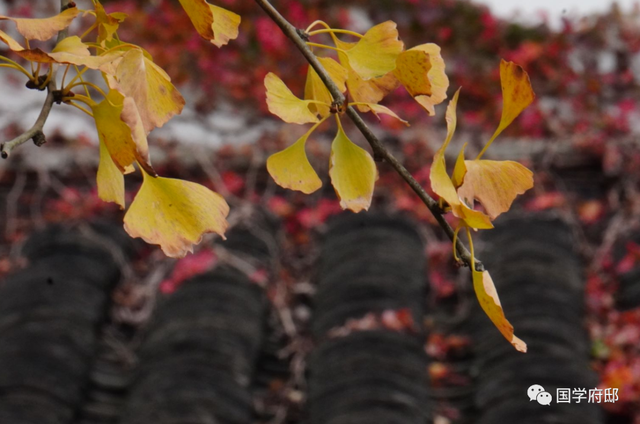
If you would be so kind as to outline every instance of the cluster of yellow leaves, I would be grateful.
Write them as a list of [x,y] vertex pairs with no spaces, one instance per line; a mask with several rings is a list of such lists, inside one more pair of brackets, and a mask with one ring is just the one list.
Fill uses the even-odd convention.
[[[362,35],[348,31],[331,29],[309,32],[310,36],[322,33],[330,33],[334,47],[309,43],[310,46],[324,47],[337,53],[336,57],[318,57],[319,61],[340,91],[348,94],[352,105],[364,112],[389,115],[408,125],[390,109],[377,103],[401,84],[430,115],[436,113],[433,106],[445,100],[448,81],[439,47],[434,44],[424,44],[405,51],[404,44],[399,39],[395,22],[388,21],[373,27]],[[296,97],[277,76],[271,73],[266,76],[265,83],[269,110],[286,122],[300,124],[315,123],[311,129],[290,147],[271,156],[267,162],[268,170],[276,182],[283,187],[308,193],[314,192],[322,186],[322,182],[309,162],[305,152],[305,144],[311,133],[332,114],[333,98],[315,70],[309,65],[303,99]],[[342,128],[337,112],[338,132],[332,144],[329,171],[330,179],[343,208],[357,212],[368,209],[371,203],[377,172],[374,161],[369,153],[351,141]],[[358,38],[357,42],[346,42],[339,39],[336,34],[342,31]]]
[[[124,210],[125,204],[124,174],[134,172],[137,162],[143,175],[143,183],[124,218],[125,228],[132,237],[140,237],[151,244],[158,244],[168,256],[180,257],[191,251],[205,233],[214,232],[223,236],[227,226],[228,205],[222,197],[201,185],[185,181],[159,177],[151,164],[147,136],[154,128],[160,127],[175,115],[180,113],[185,103],[168,74],[153,62],[152,57],[141,47],[121,41],[117,34],[119,26],[127,17],[122,13],[107,13],[99,1],[94,1],[94,10],[83,11],[74,6],[53,17],[38,19],[23,19],[0,16],[0,20],[14,21],[18,33],[26,39],[26,47],[5,32],[0,31],[0,38],[16,55],[33,63],[50,65],[45,84],[37,85],[39,74],[29,75],[27,71],[14,61],[15,67],[29,76],[37,87],[43,89],[52,76],[53,63],[76,67],[77,75],[67,86],[62,87],[63,102],[80,108],[94,118],[99,137],[100,160],[97,175],[98,194],[103,200],[116,203]],[[240,16],[201,0],[179,0],[200,36],[220,47],[237,37]],[[29,48],[29,40],[47,41],[66,28],[80,15],[94,17],[95,21],[82,38],[74,35],[63,39],[49,52],[36,48]],[[106,91],[85,81],[81,77],[85,69],[100,70],[107,87]],[[91,86],[105,96],[101,102],[94,101],[87,89],[86,96],[72,91],[75,86]],[[97,34],[94,42],[86,42],[81,39],[95,29]],[[90,110],[82,108],[77,102],[85,103]]]
[[[444,143],[435,154],[430,174],[431,186],[434,192],[447,203],[453,213],[459,220],[459,228],[486,229],[493,228],[492,222],[502,213],[508,211],[516,196],[533,187],[533,173],[518,162],[505,161],[481,160],[482,155],[499,134],[534,100],[534,94],[527,74],[519,65],[502,60],[500,67],[500,73],[503,98],[503,108],[500,124],[475,160],[464,160],[464,145],[460,151],[451,178],[447,173],[445,159],[445,151],[456,129],[456,106],[460,89],[456,92],[446,110],[447,136]],[[514,335],[512,326],[505,317],[494,285],[488,271],[478,272],[473,264],[472,274],[475,292],[482,308],[499,330],[513,345],[519,351],[526,351],[526,344]],[[486,213],[473,209],[474,201],[478,201]]]

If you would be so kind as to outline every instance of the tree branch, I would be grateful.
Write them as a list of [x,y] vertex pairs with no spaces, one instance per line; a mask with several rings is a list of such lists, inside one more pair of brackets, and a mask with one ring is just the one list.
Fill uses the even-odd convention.
[[[7,142],[0,144],[0,155],[3,159],[7,159],[10,155],[12,150],[22,144],[32,139],[35,145],[39,147],[45,143],[46,139],[42,130],[48,118],[50,112],[55,101],[56,81],[57,66],[54,64],[50,64],[53,67],[49,83],[47,85],[47,94],[40,113],[35,123],[30,129],[11,140]],[[57,43],[58,43],[68,36],[68,28],[58,32]],[[66,10],[69,6],[70,0],[60,0],[61,11]]]
[[[346,110],[347,115],[369,143],[375,155],[386,160],[408,184],[427,207],[449,238],[453,241],[454,237],[454,230],[444,218],[444,212],[440,207],[437,201],[432,198],[413,177],[407,169],[388,151],[363,120],[353,107],[349,106]],[[268,0],[255,0],[258,4],[277,25],[281,28],[283,32],[294,44],[317,73],[333,97],[334,103],[340,111],[346,99],[327,72],[307,45],[304,38],[306,34],[292,25],[272,6]],[[472,261],[471,254],[462,242],[458,239],[455,246],[459,256],[466,266],[471,266]],[[476,270],[484,270],[483,264],[475,258]]]

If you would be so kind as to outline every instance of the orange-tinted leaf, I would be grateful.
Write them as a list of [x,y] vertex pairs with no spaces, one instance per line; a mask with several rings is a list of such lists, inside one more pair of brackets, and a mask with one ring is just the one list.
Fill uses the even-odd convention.
[[430,43],[414,47],[400,54],[397,59],[394,74],[399,81],[416,100],[431,116],[435,115],[434,105],[439,104],[447,98],[446,92],[449,85],[449,81],[445,71],[445,65],[440,53],[440,48],[435,44]]
[[529,77],[522,67],[512,62],[502,60],[500,67],[500,74],[503,98],[503,107],[501,120],[499,125],[491,139],[490,143],[507,127],[511,124],[516,117],[529,105],[534,101],[535,95],[532,88]]
[[[149,159],[148,146],[146,137],[140,138],[140,130],[145,136],[141,122],[136,125],[134,124],[135,131],[124,121],[123,116],[131,123],[135,121],[135,112],[132,112],[129,107],[126,113],[123,113],[125,98],[116,90],[110,90],[106,97],[101,103],[93,105],[92,109],[96,126],[100,140],[104,143],[115,164],[122,173],[127,167],[137,160],[143,163],[148,163]],[[132,134],[135,132],[137,137],[135,141]]]
[[0,30],[0,40],[9,46],[9,48],[13,51],[20,51],[24,50],[24,47],[23,47],[14,39],[10,36],[4,32]]
[[533,187],[533,173],[521,164],[513,161],[469,160],[465,162],[467,172],[463,183],[458,190],[458,195],[469,204],[473,204],[474,199],[480,202],[492,220],[504,212],[508,211],[515,197]]
[[193,245],[199,243],[205,233],[215,232],[223,237],[228,225],[226,218],[229,212],[229,207],[224,199],[216,193],[201,185],[182,180],[150,176],[143,172],[144,179],[141,187],[124,218],[124,227],[131,237],[140,237],[150,244],[158,244],[166,255],[172,257],[183,257],[189,252],[193,252]]
[[68,27],[75,18],[81,12],[75,7],[71,7],[57,15],[52,17],[35,19],[23,18],[13,18],[4,16],[0,16],[0,20],[10,20],[15,22],[18,32],[28,40],[35,40],[44,41],[50,39],[60,31]]
[[101,138],[100,143],[100,160],[97,172],[97,182],[98,194],[101,199],[106,202],[113,202],[119,205],[121,209],[124,209],[125,203],[124,176],[113,161],[105,144]]
[[203,0],[179,0],[182,6],[189,17],[197,32],[203,37],[218,47],[226,45],[230,39],[235,39],[238,35],[238,29],[241,19],[238,15],[225,9],[210,4]]
[[[100,56],[92,56],[89,50],[89,46],[82,42],[78,36],[71,36],[64,39],[59,43],[55,47],[47,56],[57,63],[70,64],[81,66],[85,66],[91,69],[101,69],[102,67],[119,59],[127,52],[123,51],[112,51]],[[33,59],[39,62],[47,61],[43,59],[41,60]]]
[[387,21],[370,28],[358,42],[351,48],[345,51],[344,53],[348,59],[350,67],[363,79],[367,80],[385,75],[391,71],[396,67],[396,59],[404,48],[404,44],[398,38],[397,24],[392,21]]
[[349,140],[341,127],[332,143],[329,174],[334,188],[340,200],[340,204],[343,209],[349,209],[356,213],[362,210],[367,210],[370,206],[377,174],[377,170],[373,159],[369,153]]
[[272,73],[268,73],[265,78],[266,95],[268,108],[270,112],[281,118],[284,122],[302,124],[319,122],[318,118],[310,109],[310,101],[300,99],[293,94],[279,77]]
[[142,49],[131,49],[123,57],[117,68],[116,75],[117,87],[112,87],[117,89],[127,97],[132,97],[137,106],[146,133],[165,124],[170,118],[181,112],[185,102],[178,90],[174,87],[168,74],[144,55]]
[[306,194],[313,193],[322,186],[322,182],[308,160],[305,150],[305,145],[308,138],[315,128],[311,129],[292,145],[284,150],[270,156],[267,160],[267,167],[268,171],[276,183],[284,188],[301,191]]
[[[322,117],[328,116],[330,112],[330,106],[333,100],[329,91],[313,68],[309,65],[307,73],[307,78],[305,86],[305,100],[316,100],[324,103],[327,105],[315,104],[309,104],[309,108],[312,112],[316,112]],[[346,91],[347,70],[332,58],[326,58],[318,57],[318,59],[330,76],[333,82],[337,85],[341,92]]]
[[495,286],[488,271],[480,272],[472,269],[473,279],[473,284],[476,295],[481,306],[484,311],[501,333],[519,352],[527,352],[527,347],[526,343],[514,335],[513,327],[505,317]]

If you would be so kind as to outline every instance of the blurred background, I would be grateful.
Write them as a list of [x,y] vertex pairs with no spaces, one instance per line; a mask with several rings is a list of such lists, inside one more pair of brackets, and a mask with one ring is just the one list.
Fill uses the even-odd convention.
[[[464,142],[469,153],[478,152],[498,124],[501,112],[500,58],[518,63],[529,73],[537,98],[488,150],[487,158],[517,160],[534,171],[535,185],[497,223],[498,230],[479,236],[480,256],[488,264],[517,334],[531,345],[528,359],[520,359],[477,309],[467,271],[456,268],[449,243],[427,210],[389,166],[380,163],[371,217],[343,216],[326,172],[333,130],[316,132],[306,145],[310,160],[324,182],[322,189],[309,196],[277,188],[265,169],[266,158],[294,142],[307,128],[283,123],[267,112],[263,81],[267,72],[276,72],[297,95],[303,94],[307,63],[266,15],[251,1],[219,0],[215,3],[242,15],[239,37],[220,50],[199,38],[177,0],[104,1],[105,9],[127,13],[119,37],[141,45],[170,76],[187,101],[183,113],[149,135],[152,161],[159,174],[199,182],[226,196],[236,236],[226,243],[208,237],[195,253],[180,260],[166,259],[157,247],[135,243],[119,233],[124,212],[98,198],[94,179],[99,157],[95,125],[74,107],[55,106],[44,129],[48,142],[41,148],[27,142],[0,165],[0,370],[0,422],[187,422],[265,422],[364,423],[381,416],[388,422],[503,422],[528,415],[535,422],[640,423],[640,36],[640,6],[633,1],[394,0],[282,0],[272,2],[293,25],[304,28],[316,19],[361,32],[386,19],[395,21],[406,47],[431,42],[441,46],[450,83],[449,95],[462,86],[458,110],[458,129],[448,153],[451,164]],[[382,102],[412,124],[408,129],[383,115],[381,121],[365,117],[377,134],[426,189],[432,156],[445,138],[444,103],[431,118],[401,89]],[[21,73],[0,71],[0,139],[9,140],[32,126],[45,94],[25,88]],[[545,382],[556,400],[555,388],[618,388],[618,400],[598,405],[555,405],[545,412],[525,395],[528,386]],[[51,0],[3,1],[1,15],[39,17],[57,14],[59,3]],[[49,331],[51,318],[77,307],[86,311],[86,329],[69,335],[63,322]],[[80,361],[59,353],[71,345],[88,346]],[[127,177],[127,205],[132,200],[142,180],[135,175]],[[53,355],[63,364],[78,363],[78,369],[43,378],[57,367]],[[113,267],[88,276],[72,274],[84,266]],[[70,281],[93,280],[95,293],[88,295]],[[222,372],[235,357],[243,361],[230,377]],[[408,415],[392,415],[391,398],[403,405]],[[89,18],[73,24],[71,32],[81,34]],[[395,345],[399,352],[374,353],[382,345]],[[354,142],[366,145],[353,127],[346,127]],[[185,365],[180,378],[162,372]],[[372,271],[374,258],[390,271]],[[351,269],[329,272],[350,259]],[[355,291],[348,293],[332,282],[337,279]],[[379,249],[368,258],[359,254],[364,248]],[[196,323],[215,321],[215,332]],[[394,360],[407,364],[408,369],[393,369]],[[359,275],[370,275],[369,282],[354,282]],[[241,335],[228,335],[242,321]],[[168,328],[182,317],[183,328]],[[56,285],[47,283],[55,267]],[[353,403],[338,402],[361,393]],[[226,301],[202,303],[208,296]],[[95,258],[113,257],[113,265]],[[13,57],[2,45],[0,54]]]

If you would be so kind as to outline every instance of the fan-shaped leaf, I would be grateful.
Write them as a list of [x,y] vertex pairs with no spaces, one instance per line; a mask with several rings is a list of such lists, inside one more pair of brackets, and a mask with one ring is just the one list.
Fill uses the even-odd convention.
[[267,160],[267,167],[268,171],[276,183],[282,187],[303,192],[309,194],[316,191],[322,186],[322,182],[308,160],[305,150],[305,145],[308,138],[315,128],[312,128],[292,145],[284,150],[270,156]]
[[[314,103],[307,105],[312,112],[316,112],[322,117],[328,116],[330,112],[330,106],[333,100],[332,96],[327,88],[313,68],[309,65],[305,87],[305,100],[317,100],[326,104],[320,104]],[[346,83],[348,71],[332,58],[326,58],[318,57],[318,59],[330,76],[333,82],[337,85],[341,92],[346,91]]]
[[272,73],[268,73],[265,78],[266,95],[268,108],[270,112],[281,118],[284,122],[299,124],[312,123],[319,122],[318,118],[310,109],[310,101],[300,99],[293,94],[279,77]]
[[114,163],[104,142],[100,139],[100,159],[97,174],[97,182],[98,194],[101,199],[106,202],[113,202],[119,205],[122,210],[125,206],[125,201],[124,178],[123,174]]
[[363,79],[367,80],[385,75],[391,71],[396,67],[396,60],[398,56],[404,49],[404,44],[398,38],[397,24],[392,21],[387,21],[370,28],[358,42],[351,48],[344,52],[348,59],[350,67]]
[[239,15],[222,8],[210,4],[203,0],[179,0],[182,6],[189,17],[196,30],[203,38],[208,40],[218,47],[225,45],[232,39],[238,38],[238,29],[241,19]]
[[33,19],[27,18],[16,18],[0,16],[0,20],[10,20],[15,22],[18,32],[28,40],[34,40],[45,41],[51,38],[60,31],[68,27],[75,18],[81,12],[75,7],[70,7],[54,17]]

